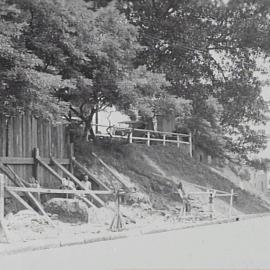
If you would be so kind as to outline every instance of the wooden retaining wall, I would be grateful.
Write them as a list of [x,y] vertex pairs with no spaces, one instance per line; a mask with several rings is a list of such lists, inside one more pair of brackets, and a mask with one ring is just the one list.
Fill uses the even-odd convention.
[[[26,114],[15,117],[5,118],[0,118],[0,162],[7,164],[21,177],[28,182],[32,177],[37,178],[41,185],[45,187],[52,187],[56,185],[56,180],[47,170],[40,166],[36,165],[35,158],[35,148],[39,149],[39,156],[48,163],[51,156],[60,160],[62,164],[67,165],[69,164],[69,159],[70,143],[69,134],[67,131],[67,125],[62,124],[54,125],[49,121],[38,118],[36,118],[29,113],[24,113]],[[57,168],[54,169],[58,172]]]

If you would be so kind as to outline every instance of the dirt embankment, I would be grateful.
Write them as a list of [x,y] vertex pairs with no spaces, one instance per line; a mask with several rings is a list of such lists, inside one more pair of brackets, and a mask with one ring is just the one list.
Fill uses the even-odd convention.
[[[237,197],[234,201],[234,208],[235,213],[242,213],[246,214],[268,212],[269,208],[265,201],[247,192],[242,190],[227,179],[216,173],[205,165],[194,160],[174,146],[157,146],[146,147],[145,145],[127,144],[100,145],[94,146],[87,143],[84,143],[76,146],[75,156],[101,179],[111,186],[115,186],[117,182],[111,174],[101,166],[99,162],[88,153],[94,152],[103,160],[130,186],[136,187],[137,193],[130,196],[131,203],[136,202],[136,196],[143,198],[141,202],[148,203],[153,209],[162,210],[178,210],[181,206],[181,201],[176,191],[176,185],[179,181],[183,182],[185,188],[189,191],[199,191],[191,185],[196,184],[211,188],[230,192],[232,188],[237,193]],[[215,199],[215,203],[216,211],[220,214],[226,214],[228,210],[229,197],[221,199]],[[207,208],[208,198],[204,195],[192,197],[195,208],[202,208],[200,211]]]

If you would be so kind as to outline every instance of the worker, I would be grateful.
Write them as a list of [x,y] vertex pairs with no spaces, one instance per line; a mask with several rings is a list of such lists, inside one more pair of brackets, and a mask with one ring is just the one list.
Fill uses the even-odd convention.
[[214,210],[213,204],[213,200],[216,194],[216,190],[209,190],[209,211],[211,220],[213,218]]
[[[76,189],[75,186],[75,184],[71,181],[69,177],[65,177],[67,178],[62,178],[62,184],[61,188],[67,190],[72,190]],[[69,197],[69,194],[66,194],[66,198],[71,198],[73,197],[72,193]]]
[[86,190],[90,190],[92,189],[92,185],[89,179],[89,176],[88,175],[84,175],[83,180],[82,178],[81,184],[84,188]]
[[182,214],[184,214],[191,211],[191,206],[187,195],[184,190],[183,185],[181,181],[179,181],[177,188],[179,194],[181,198],[183,203]]
[[[82,187],[86,190],[92,190],[92,184],[89,179],[89,176],[85,174],[81,182]],[[84,196],[92,202],[92,199],[90,195],[86,195]]]

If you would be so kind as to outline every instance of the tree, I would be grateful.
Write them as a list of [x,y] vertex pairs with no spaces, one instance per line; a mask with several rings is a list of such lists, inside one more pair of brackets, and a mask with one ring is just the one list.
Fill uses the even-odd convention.
[[42,64],[42,60],[35,54],[27,50],[23,33],[27,25],[23,19],[17,6],[9,4],[5,1],[1,1],[0,6],[0,15],[1,19],[0,24],[0,83],[0,115],[9,116],[23,112],[30,109],[35,115],[53,119],[66,109],[65,102],[59,102],[49,93],[55,85],[61,86],[63,83],[61,77],[42,72],[37,68]]
[[[145,64],[151,71],[165,73],[172,86],[168,88],[170,94],[176,95],[184,99],[192,101],[192,116],[187,123],[193,134],[200,134],[200,136],[195,135],[195,144],[200,145],[205,144],[206,138],[208,142],[206,146],[210,152],[214,143],[224,154],[224,149],[237,153],[243,157],[247,157],[249,152],[257,152],[265,146],[265,138],[261,132],[250,127],[267,121],[265,114],[268,110],[268,106],[261,96],[261,84],[256,73],[258,69],[257,58],[266,56],[269,52],[269,5],[267,1],[250,1],[246,0],[234,1],[224,4],[220,1],[184,1],[156,0],[150,1],[140,0],[138,1],[123,1],[122,10],[133,24],[140,27],[140,42],[146,49],[141,52],[137,58],[137,65]],[[216,112],[215,122],[209,112],[209,102],[212,98],[220,108]]]
[[[28,25],[24,32],[27,48],[37,55],[43,62],[40,69],[60,76],[71,84],[71,86],[56,88],[55,97],[70,103],[70,112],[80,118],[85,125],[84,133],[85,137],[89,131],[94,140],[94,135],[92,124],[94,114],[107,107],[115,105],[124,110],[137,104],[135,101],[138,96],[146,97],[147,95],[154,96],[146,88],[154,84],[156,93],[166,86],[166,79],[160,74],[155,75],[148,71],[144,70],[145,76],[141,73],[140,83],[136,82],[138,70],[134,70],[133,60],[142,48],[137,40],[138,33],[137,28],[128,22],[124,14],[121,14],[114,4],[99,8],[83,1],[50,1],[24,0],[16,2],[26,14]],[[131,80],[130,87],[123,87],[127,80]],[[136,91],[136,99],[132,98]],[[153,81],[153,77],[157,79],[157,82]],[[156,77],[161,76],[161,80]]]
[[[137,111],[138,116],[142,122],[148,123],[148,124],[152,129],[154,119],[158,116],[170,116],[174,115],[180,122],[190,114],[190,102],[169,94],[166,90],[171,84],[166,79],[165,75],[160,73],[154,73],[147,70],[145,66],[140,66],[136,69],[132,70],[126,78],[119,83],[119,88],[123,94],[122,98],[122,102],[119,108],[125,110],[127,109],[132,112]],[[129,106],[125,106],[126,103]]]

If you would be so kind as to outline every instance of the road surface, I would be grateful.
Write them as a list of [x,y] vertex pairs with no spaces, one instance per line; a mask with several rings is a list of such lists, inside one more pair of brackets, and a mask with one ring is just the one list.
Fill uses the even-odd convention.
[[214,225],[151,235],[133,237],[126,239],[94,243],[86,245],[67,247],[56,249],[38,251],[0,257],[0,270],[52,270],[56,269],[63,270],[95,270],[104,269],[108,270],[133,269],[162,269],[166,270],[173,269],[270,269],[270,217],[265,217],[228,224]]

